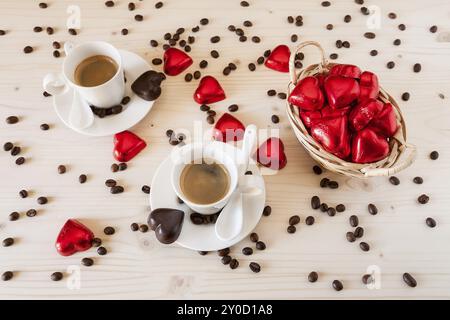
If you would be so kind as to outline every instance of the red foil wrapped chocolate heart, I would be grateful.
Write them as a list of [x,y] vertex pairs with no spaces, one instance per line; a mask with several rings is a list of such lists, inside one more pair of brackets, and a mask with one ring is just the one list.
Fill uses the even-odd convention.
[[349,115],[349,120],[350,126],[352,130],[357,131],[361,130],[366,127],[369,123],[375,116],[379,114],[383,108],[383,103],[377,100],[371,99],[369,100],[365,100],[361,102],[355,107],[352,110]]
[[257,150],[255,156],[254,156],[259,164],[266,167],[274,170],[278,170],[282,169],[286,166],[287,162],[286,156],[284,152],[284,145],[281,139],[275,137],[271,137],[264,142]]
[[347,116],[342,116],[334,118],[324,118],[320,120],[314,122],[311,127],[311,134],[314,139],[320,143],[325,150],[333,154],[342,159],[346,159],[350,154],[351,150],[350,143],[350,133],[349,135]]
[[397,131],[399,126],[395,112],[393,107],[390,103],[386,103],[383,108],[381,112],[373,119],[369,125],[370,128],[378,134],[383,136],[389,138],[395,135]]
[[367,128],[357,132],[353,138],[352,145],[352,162],[357,163],[370,163],[378,161],[385,158],[389,153],[389,144],[385,138],[377,134],[369,128]]
[[342,108],[347,106],[358,99],[360,94],[360,90],[358,82],[353,78],[338,76],[328,76],[325,81],[324,86],[328,101],[329,105],[333,108]]
[[231,141],[237,141],[242,140],[245,130],[245,126],[235,117],[228,113],[224,113],[219,119],[216,123],[213,130],[213,138],[218,141],[226,142]]
[[313,123],[318,120],[322,118],[322,115],[320,111],[300,111],[299,114],[302,121],[306,128],[310,128]]
[[124,131],[114,135],[114,150],[113,152],[115,159],[121,162],[125,162],[129,161],[133,158],[142,150],[146,147],[146,142],[139,137],[135,134],[129,131]]
[[55,246],[59,254],[65,256],[69,256],[77,252],[85,251],[92,247],[92,240],[94,239],[94,235],[92,231],[87,228],[86,226],[74,219],[69,219],[64,225],[60,231],[57,237],[56,241]]
[[329,75],[333,75],[352,78],[357,79],[359,79],[361,75],[361,71],[360,68],[354,65],[344,64],[337,64],[330,69]]
[[360,101],[366,100],[369,99],[377,99],[379,94],[379,87],[378,78],[374,73],[367,71],[366,71],[361,74],[360,81]]
[[225,99],[226,97],[225,93],[219,82],[215,78],[211,76],[204,76],[201,80],[194,94],[194,100],[199,104],[209,104],[217,102]]
[[182,51],[176,48],[171,47],[167,49],[164,53],[164,71],[167,75],[171,76],[175,76],[181,73],[185,70],[191,65],[192,65],[193,61],[189,55]]
[[298,107],[302,110],[307,111],[313,111],[318,110],[322,108],[324,103],[324,96],[320,87],[319,80],[315,77],[309,76],[302,79],[296,86],[291,93],[288,98],[288,102]]
[[351,111],[351,107],[349,106],[342,108],[338,109],[334,109],[329,106],[324,106],[326,107],[322,108],[320,112],[321,112],[323,118],[334,118],[346,115]]
[[291,53],[289,48],[285,45],[280,45],[275,48],[274,48],[269,56],[266,60],[265,62],[265,66],[273,70],[286,73],[289,72],[289,63],[290,55]]

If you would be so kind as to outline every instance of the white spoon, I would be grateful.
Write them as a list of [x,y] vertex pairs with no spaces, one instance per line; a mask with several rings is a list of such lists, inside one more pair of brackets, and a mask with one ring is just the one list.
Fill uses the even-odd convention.
[[94,121],[94,115],[89,105],[79,94],[77,90],[73,90],[73,98],[71,108],[69,115],[69,121],[70,125],[74,127],[74,128],[83,129],[90,127]]
[[243,144],[241,153],[241,157],[238,161],[238,176],[239,182],[229,201],[223,209],[218,218],[215,225],[215,231],[218,238],[224,241],[227,241],[232,239],[239,235],[243,227],[243,207],[242,198],[245,193],[253,194],[254,190],[246,183],[251,176],[245,176],[245,172],[247,171],[250,157],[256,140],[256,125],[250,125],[246,128],[243,140]]

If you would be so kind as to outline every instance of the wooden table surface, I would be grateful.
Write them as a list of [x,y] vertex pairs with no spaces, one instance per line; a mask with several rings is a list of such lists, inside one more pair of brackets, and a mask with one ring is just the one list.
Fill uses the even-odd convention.
[[[127,10],[128,1],[119,0],[113,8],[106,8],[103,1],[49,1],[48,9],[40,9],[37,1],[1,0],[0,5],[0,29],[8,31],[0,39],[0,119],[16,114],[21,121],[13,125],[0,123],[0,142],[10,141],[20,146],[27,163],[18,167],[8,152],[0,151],[0,238],[15,237],[14,246],[0,248],[0,272],[14,270],[14,279],[0,283],[0,299],[67,299],[97,298],[104,299],[161,299],[259,298],[263,299],[368,298],[450,298],[450,218],[449,214],[450,148],[450,7],[448,0],[412,1],[366,0],[379,14],[381,24],[374,40],[364,39],[367,18],[353,0],[335,1],[325,9],[319,0],[303,1],[285,0],[261,1],[251,0],[248,8],[241,7],[238,0],[228,1],[199,0],[195,1],[167,0],[160,10],[154,8],[155,0],[136,1],[136,11]],[[241,249],[252,243],[247,239],[232,248],[231,254],[241,262],[235,271],[223,265],[215,252],[204,255],[175,246],[164,246],[156,241],[153,233],[130,232],[131,222],[145,223],[149,211],[148,196],[140,190],[142,185],[149,184],[157,167],[170,151],[165,132],[168,128],[192,130],[194,120],[207,122],[191,96],[198,82],[185,83],[184,75],[169,78],[164,84],[163,93],[147,117],[131,130],[148,142],[148,147],[132,161],[125,172],[110,173],[112,137],[93,138],[80,135],[65,127],[54,111],[51,98],[43,98],[41,83],[45,73],[60,70],[63,59],[52,57],[52,42],[102,40],[137,53],[149,61],[162,55],[163,34],[181,27],[192,28],[205,16],[211,22],[196,35],[191,54],[196,66],[201,59],[208,59],[209,67],[201,72],[217,76],[229,98],[213,106],[220,116],[232,102],[241,106],[236,116],[246,124],[277,128],[286,146],[288,166],[277,174],[266,176],[267,201],[272,207],[272,215],[263,218],[255,230],[267,245],[266,251],[257,251],[250,257],[242,256]],[[318,40],[328,53],[339,53],[339,61],[353,63],[377,73],[384,87],[399,100],[408,126],[408,139],[418,147],[417,159],[413,166],[398,174],[401,184],[393,187],[385,177],[365,181],[350,179],[327,172],[320,176],[312,174],[313,161],[299,144],[288,124],[283,100],[265,95],[268,88],[285,91],[289,76],[261,66],[253,73],[246,67],[266,50],[283,43],[295,48],[289,37],[299,34],[299,40]],[[59,256],[53,245],[58,231],[68,218],[79,219],[102,237],[109,254],[99,257],[94,249],[68,257]],[[357,243],[347,243],[345,233],[351,229],[347,220],[351,214],[356,214],[365,230],[364,240],[372,246],[370,252],[362,252]],[[80,266],[81,289],[68,289],[67,281],[51,282],[50,273]],[[332,218],[310,208],[310,197],[317,194],[332,206],[342,202],[348,209]],[[230,24],[240,25],[248,18],[254,26],[246,29],[248,36],[261,36],[261,43],[242,42],[226,28]],[[67,8],[74,4],[80,7],[81,27],[76,37],[66,32]],[[380,288],[370,290],[362,284],[361,277],[369,267],[379,270]],[[115,178],[126,188],[123,194],[111,195],[103,183],[108,178]],[[339,190],[320,189],[319,180],[325,176],[340,182]],[[289,216],[299,214],[302,220],[294,235],[286,232]],[[416,289],[406,286],[401,277],[404,272],[410,272],[418,282]],[[300,27],[287,23],[287,15],[304,15],[304,26]],[[230,62],[235,62],[239,68],[226,78],[221,71]],[[55,34],[33,33],[33,26],[54,27]],[[261,264],[262,272],[254,275],[247,266],[252,260]],[[351,49],[337,49],[334,44],[337,39],[350,41]],[[319,61],[315,51],[307,50],[305,64]],[[94,257],[95,265],[89,268],[80,265],[82,257]],[[339,293],[330,286],[335,278],[341,280],[345,288]],[[106,237],[101,230],[108,225],[116,227],[116,235]],[[431,196],[428,205],[419,205],[416,198],[423,193]],[[367,203],[377,204],[379,215],[371,216],[367,211]],[[312,284],[307,281],[308,272],[319,272],[319,280]],[[13,210],[22,213],[18,221],[10,222],[7,217]],[[315,216],[316,224],[307,227],[303,222],[309,214]],[[37,217],[27,218],[24,213],[31,208],[39,209]],[[426,217],[436,218],[437,226],[433,229],[426,226]],[[49,198],[48,204],[40,206],[35,201],[42,194]],[[438,150],[441,156],[436,162],[429,159],[431,150]],[[276,126],[269,121],[272,114],[278,114],[282,120]],[[22,189],[30,190],[29,198],[21,199],[17,193]],[[56,168],[61,164],[67,165],[67,174],[59,175]],[[80,186],[77,176],[86,173],[89,181]],[[422,176],[425,182],[418,186],[411,181],[416,176]],[[220,51],[220,59],[212,59],[209,53],[213,49]],[[423,72],[413,73],[412,66],[421,62]],[[222,41],[211,45],[209,37],[219,35]],[[410,91],[411,99],[404,103],[399,96]],[[151,38],[160,41],[158,49],[149,46]],[[35,49],[30,55],[22,52],[27,44]],[[386,69],[386,63],[392,60],[397,64],[393,70]],[[40,123],[49,123],[50,131],[39,130]],[[142,23],[133,19],[138,12],[144,16]],[[428,32],[431,25],[438,25],[438,33]],[[387,18],[389,12],[397,12],[397,20]],[[353,16],[349,24],[342,22],[346,14]],[[368,54],[373,48],[380,52],[375,58]],[[127,36],[120,35],[122,27],[130,29]],[[407,26],[405,32],[396,28],[401,22]],[[399,47],[391,43],[398,38],[403,42]],[[334,31],[325,30],[328,23],[334,24]]]

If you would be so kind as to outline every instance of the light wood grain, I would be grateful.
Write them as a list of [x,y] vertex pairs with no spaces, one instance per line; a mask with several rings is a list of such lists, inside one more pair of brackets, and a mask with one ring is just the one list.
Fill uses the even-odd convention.
[[[0,142],[12,141],[22,146],[27,163],[18,168],[9,154],[0,151],[0,238],[16,237],[15,246],[0,249],[0,271],[13,270],[16,274],[12,281],[0,283],[0,298],[60,299],[107,298],[119,299],[204,298],[259,298],[263,299],[300,298],[450,298],[450,219],[449,215],[450,147],[450,87],[450,7],[447,0],[414,1],[365,1],[381,8],[382,26],[374,40],[364,39],[365,18],[353,0],[334,1],[330,8],[322,8],[319,1],[250,1],[250,8],[241,8],[238,1],[181,1],[167,0],[161,10],[154,9],[154,1],[136,1],[137,11],[127,11],[127,0],[116,1],[115,8],[106,8],[102,1],[49,1],[49,9],[40,10],[36,1],[2,0],[0,4],[0,28],[8,31],[0,40],[0,119],[17,114],[22,120],[13,126],[0,121]],[[263,218],[256,230],[268,249],[245,258],[239,251],[251,242],[247,239],[232,249],[232,255],[238,257],[241,267],[233,271],[222,265],[215,252],[201,258],[197,253],[174,246],[167,247],[159,244],[152,233],[133,233],[128,229],[131,222],[145,222],[148,212],[148,197],[139,190],[143,184],[149,184],[155,170],[171,149],[165,136],[165,129],[192,129],[193,120],[205,120],[192,98],[197,82],[185,83],[182,76],[172,77],[165,82],[163,94],[147,117],[132,130],[149,142],[148,148],[132,161],[127,171],[115,174],[110,173],[112,137],[90,138],[79,135],[65,127],[57,118],[49,98],[42,97],[41,80],[46,73],[60,70],[62,59],[53,59],[51,41],[106,40],[118,47],[134,51],[149,60],[162,55],[162,46],[155,49],[148,46],[151,38],[161,42],[164,32],[173,32],[179,27],[193,28],[203,16],[210,19],[210,24],[199,32],[191,54],[196,64],[205,57],[210,63],[206,72],[219,78],[228,95],[228,100],[216,104],[215,109],[221,114],[232,102],[240,105],[237,116],[245,123],[280,128],[288,159],[287,167],[275,175],[267,176],[268,203],[273,207],[272,216]],[[265,96],[268,89],[285,90],[289,75],[277,73],[260,66],[253,74],[246,67],[266,50],[282,43],[293,45],[289,40],[292,33],[298,33],[301,40],[318,40],[329,53],[338,52],[340,61],[354,63],[378,73],[384,87],[397,98],[405,91],[411,92],[411,100],[400,104],[407,121],[409,140],[418,146],[417,162],[399,175],[401,186],[391,186],[385,178],[375,178],[368,181],[353,180],[329,174],[323,175],[339,180],[340,190],[319,189],[320,178],[312,173],[313,162],[301,147],[288,125],[282,100]],[[57,232],[67,218],[79,218],[102,237],[109,254],[99,258],[93,250],[65,258],[58,255],[53,246]],[[49,280],[51,272],[63,271],[70,265],[80,265],[81,257],[94,256],[96,263],[92,268],[82,267],[81,290],[68,290],[64,281],[56,283]],[[356,244],[346,243],[345,232],[350,230],[347,217],[356,213],[366,230],[364,238],[371,246],[371,252],[363,253]],[[316,194],[330,204],[345,203],[348,211],[333,218],[310,209],[310,197]],[[247,18],[255,24],[246,33],[261,36],[261,44],[242,43],[226,29],[229,24],[241,24]],[[82,26],[78,36],[70,36],[65,30],[66,8],[75,2],[81,7]],[[360,281],[369,265],[378,265],[382,275],[381,290],[367,290]],[[103,184],[106,178],[116,178],[127,188],[124,194],[111,196]],[[38,216],[9,223],[8,214],[13,211],[25,212],[29,208],[39,208]],[[292,214],[299,214],[303,220],[296,234],[286,234],[287,220]],[[418,288],[409,288],[402,281],[402,272],[410,272],[418,281]],[[304,27],[296,27],[286,22],[286,16],[304,15]],[[238,70],[226,78],[221,75],[222,68],[232,61],[238,64]],[[31,32],[35,25],[55,27],[55,35]],[[424,206],[417,204],[416,199],[422,192],[431,195],[430,203]],[[336,293],[330,286],[333,279],[343,280],[345,290]],[[262,273],[254,274],[248,269],[249,261],[258,261],[262,267]],[[335,49],[334,44],[337,39],[351,41],[351,49]],[[307,274],[313,270],[319,271],[319,281],[313,285],[307,282]],[[366,207],[369,202],[375,203],[381,212],[376,216],[369,216]],[[105,225],[116,226],[117,234],[109,237],[101,234]],[[46,206],[38,206],[35,199],[44,194],[51,199]],[[424,221],[430,215],[439,223],[435,229],[428,228]],[[20,199],[18,193],[23,188],[34,191],[28,199]],[[302,223],[307,215],[316,216],[316,223],[311,227]],[[282,117],[279,125],[270,125],[270,117],[274,112]],[[436,149],[440,151],[439,161],[428,160],[429,152]],[[208,52],[217,47],[222,57],[217,60],[211,59]],[[424,68],[420,74],[412,73],[412,65],[419,61]],[[59,164],[66,164],[69,172],[59,176],[56,169]],[[79,186],[78,177],[82,172],[88,175],[88,183]],[[32,45],[36,50],[27,56],[21,51],[25,45]],[[412,184],[412,177],[421,175],[425,181],[423,185]],[[210,45],[209,37],[220,34],[222,42]],[[38,128],[43,121],[51,124],[51,130],[44,132]],[[396,69],[388,70],[385,66],[390,59],[396,62]],[[306,63],[316,62],[314,53],[308,51]],[[138,13],[144,14],[144,22],[135,22],[133,16]],[[439,27],[438,33],[432,34],[427,30],[433,23]],[[399,15],[397,20],[387,19],[387,13],[393,11]],[[344,14],[351,14],[353,18],[350,24],[343,23]],[[407,30],[402,32],[397,29],[398,23],[406,23]],[[129,36],[119,35],[124,26],[130,29]],[[391,43],[398,37],[403,44],[395,48]],[[380,50],[377,58],[369,55],[370,49]],[[335,25],[333,32],[325,29],[327,22]]]

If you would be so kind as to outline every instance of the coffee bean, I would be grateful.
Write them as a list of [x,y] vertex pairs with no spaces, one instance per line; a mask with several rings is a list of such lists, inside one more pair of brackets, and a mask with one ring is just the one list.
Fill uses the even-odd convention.
[[229,264],[229,265],[231,269],[235,269],[238,268],[239,264],[238,260],[234,259],[232,259]]
[[149,228],[148,225],[144,224],[143,224],[139,226],[139,230],[141,233],[145,233],[148,232]]
[[258,234],[253,232],[253,233],[250,234],[250,239],[252,242],[257,243],[259,239]]
[[121,30],[121,34],[123,35],[127,35],[129,31],[127,30],[129,29],[124,28]]
[[218,36],[213,36],[213,38],[212,36],[210,40],[211,42],[212,43],[216,43],[220,42],[220,37]]
[[266,216],[270,216],[272,209],[270,206],[265,206],[263,210],[263,215]]
[[300,217],[297,215],[293,215],[295,216],[291,216],[289,219],[289,225],[294,226],[292,225],[297,225],[300,221]]
[[329,181],[328,183],[328,187],[331,189],[337,189],[339,186],[338,182],[334,181]]
[[79,179],[78,179],[80,184],[82,184],[86,182],[87,180],[87,176],[85,174],[81,174],[79,177]]
[[13,272],[9,271],[7,271],[3,273],[1,277],[2,281],[8,281],[12,279],[13,277]]
[[277,94],[278,98],[283,99],[281,100],[285,100],[287,97],[286,93],[282,92],[278,92]]
[[328,178],[324,178],[322,179],[321,179],[320,183],[320,187],[323,188],[328,187],[328,185],[330,181]]
[[241,1],[240,4],[242,7],[248,7],[249,5],[250,4],[246,1]]
[[361,7],[360,10],[363,15],[369,15],[370,13],[369,9],[366,7]]
[[322,203],[320,206],[320,210],[323,212],[327,212],[328,210],[328,205],[326,203]]
[[184,78],[185,81],[188,82],[192,81],[193,77],[194,76],[190,73],[187,73]]
[[208,115],[210,116],[207,116],[206,120],[208,124],[212,124],[211,125],[215,123],[215,121],[214,116]]
[[35,26],[33,29],[34,32],[38,33],[43,31],[43,28],[39,26]]
[[403,279],[406,284],[410,287],[414,287],[413,288],[417,286],[417,282],[413,276],[412,275],[408,273],[404,273],[403,275]]
[[143,21],[143,16],[139,14],[137,14],[137,16],[136,14],[134,18],[135,20],[141,22],[139,21]]
[[324,1],[320,4],[324,7],[329,7],[331,5],[330,1]]
[[242,252],[243,254],[249,256],[247,255],[252,255],[253,253],[253,249],[249,247],[244,247],[242,250]]
[[368,211],[371,215],[375,215],[379,212],[378,211],[377,207],[373,204],[369,204],[368,207]]
[[347,232],[346,234],[346,238],[348,242],[353,242],[357,239],[356,238],[353,232]]
[[198,26],[196,26],[192,28],[191,31],[195,33],[199,31],[200,29],[200,27]]
[[223,71],[223,75],[228,76],[231,72],[231,70],[228,66],[224,68]]
[[25,54],[29,54],[29,53],[33,52],[33,47],[29,46],[25,46],[23,50],[23,51]]
[[56,272],[52,273],[50,277],[52,281],[59,281],[63,279],[63,273],[59,272]]
[[213,58],[217,59],[219,56],[219,55],[218,51],[214,50],[213,49],[210,53]]
[[193,73],[194,79],[198,80],[198,78],[199,80],[201,76],[201,72],[197,70],[198,71],[196,71]]
[[15,165],[20,165],[24,164],[26,160],[25,159],[24,157],[21,157],[17,158],[15,162],[17,164]]
[[40,125],[40,129],[44,131],[45,131],[49,130],[50,126],[48,124],[44,123]]
[[229,255],[230,251],[230,249],[229,248],[225,248],[217,251],[219,256],[222,257],[228,255]]
[[163,7],[163,2],[158,2],[155,4],[155,8],[158,9],[159,9]]
[[64,174],[66,171],[66,167],[63,165],[59,165],[57,169],[58,169],[58,173],[60,174]]
[[374,279],[373,279],[372,275],[368,274],[366,274],[362,276],[362,280],[363,284],[367,284],[365,285],[373,283]]
[[408,92],[404,92],[406,93],[403,93],[401,97],[403,101],[408,101],[410,98],[410,94]]
[[376,37],[375,33],[371,32],[366,32],[365,34],[364,32],[364,37],[366,37],[368,39],[374,39]]
[[13,212],[9,214],[9,221],[16,221],[20,218],[20,214],[17,212]]
[[199,254],[203,256],[208,254],[208,251],[198,251]]
[[0,30],[0,36],[4,36],[6,33],[6,31],[1,29]]
[[427,219],[426,217],[426,222],[427,226],[431,227],[429,228],[434,228],[436,226],[436,222],[433,218],[429,217]]
[[73,28],[69,28],[68,31],[69,34],[72,35],[77,35],[77,31]]
[[13,149],[14,145],[10,142],[6,142],[3,146],[3,150],[5,151],[9,151]]
[[37,211],[34,209],[29,209],[26,213],[27,216],[30,217],[35,217],[37,215]]
[[330,54],[329,58],[330,56],[330,59],[335,60],[338,58],[338,54],[334,53]]
[[224,256],[223,256],[221,260],[222,264],[226,265],[230,264],[230,263],[232,260],[232,258],[228,255]]
[[200,24],[203,25],[207,25],[209,22],[210,21],[206,18],[202,18],[200,21]]
[[119,171],[123,171],[127,169],[127,167],[128,167],[126,163],[122,162],[118,164]]
[[370,248],[369,244],[368,244],[365,242],[360,242],[359,245],[362,251],[366,252],[370,250]]
[[233,104],[229,106],[228,109],[229,112],[236,112],[238,109],[239,108],[237,104]]
[[113,227],[109,226],[108,226],[103,229],[105,230],[103,230],[106,235],[113,235],[115,233],[115,229]]
[[314,165],[313,168],[313,172],[317,175],[323,174],[321,173],[323,172],[322,168],[316,165]]
[[338,204],[336,207],[336,211],[339,212],[344,212],[346,208],[344,204]]
[[260,43],[261,42],[261,38],[257,36],[254,36],[251,38],[252,42],[256,43]]
[[294,19],[293,16],[288,16],[287,19],[288,23],[290,23],[290,24],[294,23]]
[[137,223],[133,223],[130,225],[130,229],[134,232],[138,231],[139,229],[139,225]]
[[275,96],[276,95],[276,91],[272,89],[271,89],[267,91],[267,95],[270,96]]
[[344,22],[349,23],[350,22],[352,18],[351,15],[345,15],[344,18]]
[[98,254],[102,256],[107,254],[107,249],[104,247],[98,247],[97,252]]
[[255,262],[251,262],[249,265],[249,269],[250,268],[252,272],[257,273],[259,273],[261,270],[261,268],[259,264]]
[[429,156],[431,160],[437,160],[439,158],[439,154],[438,151],[432,151]]
[[402,31],[406,30],[406,28],[405,24],[399,24],[398,27],[399,30]]
[[54,29],[52,27],[48,27],[47,26],[46,31],[48,35],[52,35],[54,33]]
[[54,50],[53,53],[52,53],[55,58],[59,58],[61,54],[60,53],[58,50]]
[[235,32],[237,36],[243,36],[244,34],[244,33],[243,29],[239,28],[236,28]]
[[9,124],[17,124],[15,123],[19,122],[19,118],[16,116],[8,116],[6,119],[6,123]]
[[376,50],[371,50],[370,53],[371,56],[377,56],[378,55],[378,51]]
[[94,238],[92,241],[92,246],[95,247],[100,247],[102,243],[102,240],[99,238]]
[[341,281],[337,280],[334,280],[332,283],[333,288],[337,291],[341,291],[343,289],[343,285]]
[[37,198],[37,203],[41,205],[43,205],[47,203],[48,201],[48,199],[46,197],[42,196]]
[[334,27],[333,24],[327,24],[326,27],[327,30],[333,30]]
[[272,115],[271,118],[272,123],[276,124],[279,123],[280,120],[278,116],[276,115]]
[[357,227],[354,232],[354,236],[357,238],[362,238],[364,234],[364,229],[361,227]]
[[399,39],[395,39],[393,43],[393,45],[398,46],[401,44],[401,40]]
[[314,224],[315,220],[316,219],[312,216],[307,216],[309,217],[306,217],[305,221],[306,225],[310,225],[309,226]]
[[291,225],[287,227],[287,232],[291,234],[295,233],[296,231],[296,227],[292,225]]
[[389,69],[393,69],[395,67],[395,63],[393,61],[389,61],[387,64],[387,68]]
[[18,146],[14,146],[11,150],[11,154],[12,156],[16,156],[21,152],[21,148]]
[[249,70],[253,72],[254,71],[256,70],[256,65],[253,63],[249,63],[248,66]]
[[418,176],[413,178],[413,182],[416,184],[422,184],[423,182],[423,178]]
[[261,241],[257,241],[255,247],[256,245],[256,249],[260,250],[264,250],[266,249],[266,245],[265,243]]
[[330,216],[335,216],[336,214],[336,209],[332,207],[329,207],[327,211],[327,214]]
[[357,216],[355,215],[351,215],[349,218],[349,222],[352,227],[357,227],[359,223],[359,220]]
[[243,35],[239,37],[239,41],[242,42],[246,42],[247,40],[247,36]]
[[271,52],[271,50],[269,49],[264,51],[263,56],[267,58],[270,56]]
[[158,58],[154,58],[153,60],[152,58],[152,64],[157,65],[163,64],[161,63],[163,62],[162,59]]
[[9,247],[13,245],[14,243],[14,239],[10,237],[9,238],[5,238],[2,242],[3,247]]
[[413,70],[415,73],[419,73],[420,72],[422,68],[420,63],[416,63],[415,65],[414,63]]
[[113,179],[107,179],[105,182],[105,184],[106,186],[111,188],[117,185],[117,182]]
[[233,71],[237,69],[237,67],[235,63],[230,62],[229,65],[228,65],[231,70],[233,70]]
[[105,4],[106,7],[113,7],[114,5],[114,1],[106,1]]
[[439,28],[435,25],[434,25],[430,27],[429,30],[431,33],[436,33],[438,29]]
[[398,185],[400,184],[400,180],[395,176],[391,176],[389,179],[389,182],[393,185]]
[[143,185],[141,189],[143,193],[144,192],[146,194],[150,194],[150,186],[146,185]]
[[430,198],[425,194],[423,194],[419,196],[418,199],[417,199],[420,204],[424,204],[428,203]]
[[392,19],[396,19],[397,18],[397,14],[393,12],[390,12],[388,15],[389,18]]
[[82,265],[87,266],[85,267],[89,267],[93,265],[94,263],[93,259],[89,258],[83,258],[81,261]]

